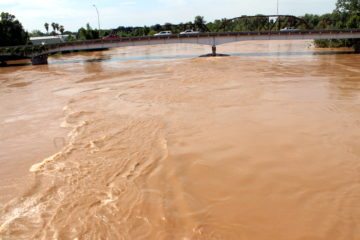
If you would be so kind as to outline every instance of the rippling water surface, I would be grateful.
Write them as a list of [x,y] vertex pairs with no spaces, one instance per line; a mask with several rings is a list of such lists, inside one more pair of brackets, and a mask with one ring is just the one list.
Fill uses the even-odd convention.
[[0,239],[151,239],[330,240],[360,240],[360,55],[320,51],[309,48],[309,42],[283,42],[245,42],[218,47],[220,52],[236,55],[225,58],[195,58],[210,51],[208,47],[181,45],[118,49],[104,52],[82,53],[53,57],[48,66],[25,66],[0,68]]

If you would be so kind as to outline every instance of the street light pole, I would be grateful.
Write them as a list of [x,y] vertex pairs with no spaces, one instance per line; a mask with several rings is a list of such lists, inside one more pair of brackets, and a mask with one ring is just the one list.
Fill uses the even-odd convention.
[[96,10],[98,19],[98,23],[99,35],[99,39],[100,37],[100,27],[101,29],[100,24],[100,17],[98,9],[96,5],[94,3],[93,6]]
[[280,24],[281,19],[279,15],[279,0],[277,0],[277,12],[278,20],[277,18],[278,24],[278,29],[280,32],[281,22]]

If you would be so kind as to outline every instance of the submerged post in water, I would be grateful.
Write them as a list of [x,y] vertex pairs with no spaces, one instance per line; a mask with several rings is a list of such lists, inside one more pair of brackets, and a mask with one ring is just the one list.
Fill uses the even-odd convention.
[[216,57],[214,56],[218,55],[216,53],[216,45],[213,45],[212,48],[212,56]]

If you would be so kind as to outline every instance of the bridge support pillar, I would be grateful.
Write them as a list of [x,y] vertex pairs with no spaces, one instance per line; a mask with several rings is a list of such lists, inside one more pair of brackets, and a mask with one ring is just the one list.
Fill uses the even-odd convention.
[[212,48],[212,55],[213,57],[217,56],[216,49],[217,51],[216,45],[213,45]]
[[31,59],[32,65],[44,65],[48,64],[48,55],[46,54],[42,55],[40,55],[32,57]]
[[217,53],[217,48],[215,44],[213,45],[212,46],[212,52],[208,54],[202,55],[199,57],[221,57],[230,56],[226,54]]

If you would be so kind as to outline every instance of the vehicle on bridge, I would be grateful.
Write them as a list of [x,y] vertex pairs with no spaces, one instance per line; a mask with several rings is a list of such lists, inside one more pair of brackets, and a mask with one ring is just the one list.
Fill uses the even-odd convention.
[[172,32],[170,31],[162,31],[156,34],[153,35],[155,36],[168,36],[172,35]]
[[286,27],[282,29],[281,28],[280,32],[296,32],[301,30],[299,29],[298,29],[291,27]]
[[186,30],[182,32],[181,31],[180,35],[186,35],[199,34],[200,32],[192,30]]

